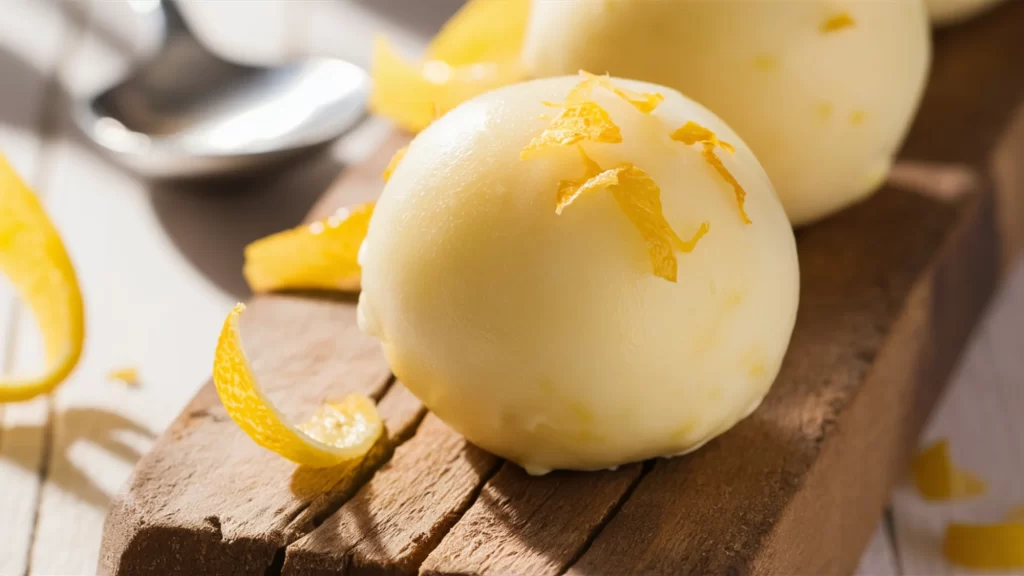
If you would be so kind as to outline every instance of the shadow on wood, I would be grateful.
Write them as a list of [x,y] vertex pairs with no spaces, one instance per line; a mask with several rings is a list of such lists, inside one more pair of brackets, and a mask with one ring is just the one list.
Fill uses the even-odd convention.
[[[92,408],[72,408],[54,416],[60,423],[62,444],[53,447],[58,453],[50,455],[49,466],[67,469],[67,474],[49,476],[48,481],[61,482],[58,487],[100,510],[105,510],[112,496],[106,493],[68,459],[66,450],[78,442],[90,443],[132,466],[142,455],[135,447],[121,439],[119,435],[129,433],[149,440],[156,437],[148,428],[119,414]],[[35,443],[48,425],[16,426],[2,430],[0,443],[10,446]],[[14,463],[36,473],[36,458],[33,454],[33,462],[11,459]]]

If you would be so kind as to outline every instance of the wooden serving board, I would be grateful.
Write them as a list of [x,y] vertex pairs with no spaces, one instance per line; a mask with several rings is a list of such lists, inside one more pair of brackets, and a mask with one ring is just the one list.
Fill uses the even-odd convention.
[[[99,572],[106,574],[667,574],[839,574],[852,572],[928,413],[1022,238],[1024,179],[1024,2],[1014,1],[967,25],[939,32],[931,82],[911,136],[885,189],[864,203],[798,233],[802,299],[792,343],[778,379],[763,405],[750,417],[694,454],[595,473],[556,473],[537,478],[469,444],[429,413],[391,374],[377,343],[357,330],[354,299],[312,293],[255,297],[243,320],[243,337],[261,382],[290,414],[309,413],[325,399],[357,390],[377,398],[390,435],[359,465],[326,470],[302,469],[256,446],[229,420],[209,382],[138,465],[107,516]],[[346,171],[310,216],[315,219],[377,192],[385,163],[408,138],[397,134],[369,162]]]

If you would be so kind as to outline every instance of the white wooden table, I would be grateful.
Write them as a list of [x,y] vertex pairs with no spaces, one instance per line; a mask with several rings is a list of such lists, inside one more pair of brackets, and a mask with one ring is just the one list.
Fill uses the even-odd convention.
[[[74,260],[86,299],[88,337],[80,366],[56,394],[21,404],[0,405],[0,574],[94,574],[106,506],[135,463],[209,375],[216,334],[231,304],[248,296],[240,273],[244,243],[295,224],[344,164],[370,152],[389,127],[372,120],[325,153],[271,178],[242,180],[223,186],[149,183],[114,165],[84,143],[67,120],[67,101],[114,80],[155,41],[127,2],[52,0],[3,0],[0,13],[0,149],[42,197]],[[981,500],[953,505],[927,505],[906,485],[893,491],[890,511],[862,560],[861,575],[964,574],[945,563],[939,552],[943,526],[951,519],[996,520],[1003,511],[1024,503],[1024,295],[1024,266],[1019,266],[969,347],[953,384],[926,431],[926,438],[950,437],[957,461],[990,480],[991,492]],[[311,0],[297,1],[192,2],[183,9],[204,40],[225,55],[253,62],[271,62],[306,53],[336,55],[367,67],[373,33],[389,34],[402,48],[417,49],[459,5],[459,0]],[[41,347],[30,316],[16,304],[11,288],[0,279],[0,371],[28,370],[41,364]],[[142,385],[132,388],[107,379],[109,370],[123,367],[137,367]]]

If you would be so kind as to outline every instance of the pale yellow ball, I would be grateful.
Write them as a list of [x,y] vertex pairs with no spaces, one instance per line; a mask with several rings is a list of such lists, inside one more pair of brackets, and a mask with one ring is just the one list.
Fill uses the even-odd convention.
[[581,69],[659,83],[676,89],[704,105],[728,122],[750,145],[768,173],[794,226],[810,223],[864,198],[881,185],[919,104],[930,61],[929,21],[922,0],[755,0],[741,1],[701,0],[534,0],[523,55],[530,73],[537,77],[564,75]]
[[[524,161],[520,152],[547,127],[559,110],[541,103],[562,101],[581,78],[575,76],[533,81],[500,89],[460,105],[417,136],[387,183],[360,253],[363,274],[359,310],[361,328],[380,339],[395,374],[430,409],[469,440],[538,474],[553,469],[598,469],[692,450],[748,415],[762,400],[778,372],[795,320],[798,297],[798,265],[793,232],[764,172],[744,142],[714,114],[675,91],[654,85],[616,80],[617,85],[664,95],[665,101],[649,116],[603,88],[592,95],[621,129],[622,143],[581,143],[589,155],[604,168],[628,162],[646,171],[660,187],[665,217],[680,237],[689,238],[704,220],[711,229],[691,253],[678,252],[678,281],[673,283],[654,275],[643,238],[606,188],[580,197],[560,215],[555,213],[558,182],[581,177],[585,168],[574,146],[544,149]],[[736,148],[734,155],[719,150],[723,163],[747,191],[746,208],[752,223],[743,224],[731,186],[702,157],[700,147],[670,140],[670,133],[690,120],[703,125]]]
[[932,22],[938,25],[954,24],[966,20],[983,12],[1001,2],[1003,0],[925,0]]

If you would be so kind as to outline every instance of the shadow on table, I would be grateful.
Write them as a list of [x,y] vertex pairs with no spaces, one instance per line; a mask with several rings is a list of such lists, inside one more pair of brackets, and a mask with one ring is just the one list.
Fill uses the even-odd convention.
[[[126,433],[150,440],[156,437],[149,429],[134,421],[115,413],[93,408],[72,408],[52,415],[55,424],[61,431],[58,444],[52,441],[49,453],[44,452],[42,466],[48,468],[47,481],[55,483],[63,490],[100,510],[105,510],[113,495],[108,494],[68,458],[68,448],[81,441],[89,443],[131,466],[142,456],[142,452],[123,438]],[[16,426],[2,430],[0,441],[6,459],[34,474],[38,471],[39,452],[35,450],[20,450],[24,447],[36,445],[41,437],[52,433],[44,423],[40,425]]]
[[219,287],[238,299],[244,299],[251,295],[242,275],[244,247],[254,240],[299,224],[315,202],[340,172],[343,166],[327,148],[313,156],[258,173],[208,180],[154,182],[150,184],[152,205],[161,225],[179,250],[196,268]]

